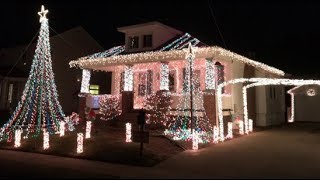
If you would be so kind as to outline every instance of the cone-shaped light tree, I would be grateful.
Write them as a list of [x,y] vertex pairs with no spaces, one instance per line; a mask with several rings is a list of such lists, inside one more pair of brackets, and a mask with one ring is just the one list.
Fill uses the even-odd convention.
[[46,17],[48,10],[45,10],[43,5],[39,13],[41,26],[34,57],[28,79],[25,86],[21,99],[10,119],[5,123],[1,129],[0,134],[3,137],[9,136],[16,128],[23,128],[27,130],[27,132],[35,133],[35,135],[39,134],[40,130],[44,128],[49,132],[54,132],[58,131],[59,122],[64,120],[65,116],[58,100],[57,88],[54,81],[54,74],[52,68],[52,64],[49,39],[49,29],[48,20]]

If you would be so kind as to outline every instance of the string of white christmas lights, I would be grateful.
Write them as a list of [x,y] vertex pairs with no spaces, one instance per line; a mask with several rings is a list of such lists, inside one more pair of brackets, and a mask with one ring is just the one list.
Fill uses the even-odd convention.
[[64,136],[65,134],[65,122],[64,121],[60,121],[60,127],[59,125],[60,131],[60,137]]
[[86,121],[86,129],[85,138],[87,139],[91,138],[91,130],[92,122],[90,121]]
[[194,150],[198,150],[198,146],[199,140],[198,133],[197,132],[193,130],[194,132],[192,134],[192,149]]
[[45,150],[49,148],[49,132],[46,131],[46,129],[43,129],[43,149]]
[[14,147],[17,148],[21,146],[21,139],[22,129],[16,129],[15,132],[15,138]]
[[160,68],[160,90],[169,90],[169,67],[168,63],[164,62],[162,62]]
[[[288,79],[258,78],[240,78],[238,79],[234,79],[223,83],[218,85],[217,88],[216,94],[217,100],[218,118],[219,126],[219,131],[220,141],[224,141],[223,116],[222,107],[223,109],[222,102],[222,88],[230,84],[243,83],[247,82],[251,83],[255,83],[243,87],[243,100],[248,99],[244,96],[247,96],[246,89],[252,86],[275,85],[300,85],[315,84],[320,85],[320,80],[312,80],[292,79]],[[244,122],[245,132],[248,132],[248,114],[247,105],[246,107],[247,102],[243,102],[244,104]]]
[[125,67],[124,76],[124,91],[133,91],[133,73],[132,66],[127,66]]
[[131,123],[126,123],[126,142],[132,142],[131,137]]
[[217,126],[214,126],[213,133],[213,143],[215,143],[215,144],[219,142],[219,130]]
[[[76,67],[92,69],[96,67],[106,66],[114,64],[129,64],[136,63],[153,62],[158,61],[156,62],[167,60],[180,60],[184,59],[185,53],[183,50],[172,50],[170,51],[152,51],[132,54],[120,55],[103,58],[99,58],[93,59],[89,61],[83,60],[73,60],[69,62],[70,67]],[[220,47],[212,46],[214,47],[196,47],[195,58],[214,58],[223,60],[228,61],[237,61],[248,64],[255,67],[263,69],[268,72],[279,75],[283,76],[284,72],[280,70],[262,63],[249,59],[245,57],[224,49]]]
[[90,70],[84,69],[82,71],[82,76],[81,89],[81,93],[89,93],[89,89],[91,74]]
[[77,151],[78,155],[79,153],[83,153],[83,133],[77,133]]

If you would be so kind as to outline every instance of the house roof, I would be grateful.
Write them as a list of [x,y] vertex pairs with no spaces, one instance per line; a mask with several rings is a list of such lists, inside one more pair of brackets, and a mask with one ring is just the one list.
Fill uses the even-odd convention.
[[105,51],[86,56],[73,60],[69,62],[70,67],[79,67],[83,69],[103,70],[103,66],[107,66],[119,64],[128,64],[141,63],[161,61],[180,60],[185,58],[186,53],[183,49],[187,48],[189,42],[195,49],[195,58],[210,58],[217,59],[225,61],[237,61],[243,63],[248,64],[254,67],[262,69],[268,72],[282,76],[286,75],[283,71],[260,62],[255,61],[217,46],[210,46],[210,47],[188,33],[185,34],[177,36],[163,44],[163,45],[152,51],[137,52],[133,53],[129,53],[125,52],[125,47],[124,45],[111,48]]
[[150,26],[156,26],[160,27],[159,26],[164,28],[176,34],[183,34],[183,32],[171,27],[161,23],[157,21],[153,21],[151,22],[150,22],[138,24],[127,26],[125,26],[117,28],[118,31],[121,32],[125,33],[129,30],[136,29],[143,27]]
[[5,77],[11,77],[22,78],[26,78],[28,75],[28,73],[16,67],[8,66],[4,67],[0,67],[0,76]]
[[287,91],[287,93],[292,94],[306,94],[309,89],[313,89],[317,92],[320,92],[320,85],[315,84],[311,84],[309,85],[302,85],[294,87]]

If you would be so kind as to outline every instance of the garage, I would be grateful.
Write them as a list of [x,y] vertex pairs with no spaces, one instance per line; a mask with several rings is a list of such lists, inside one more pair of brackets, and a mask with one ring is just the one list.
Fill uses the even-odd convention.
[[320,122],[320,118],[319,114],[320,110],[320,86],[318,85],[305,85],[301,86],[298,86],[289,90],[288,93],[291,94],[291,99],[293,100],[294,104],[293,109],[294,117],[294,121],[297,122]]

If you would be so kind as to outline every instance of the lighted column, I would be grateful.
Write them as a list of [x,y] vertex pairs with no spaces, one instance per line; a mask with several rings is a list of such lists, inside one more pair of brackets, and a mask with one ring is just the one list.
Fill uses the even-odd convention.
[[45,128],[43,131],[43,149],[45,150],[49,148],[49,132],[45,131],[47,130]]
[[253,130],[253,120],[251,119],[249,119],[249,132],[252,132]]
[[60,128],[59,126],[60,130],[60,137],[64,136],[65,134],[65,122],[64,121],[60,121]]
[[295,100],[294,95],[293,93],[290,93],[291,99],[291,116],[288,120],[289,124],[290,123],[294,122],[294,109],[295,105],[294,107]]
[[248,116],[247,99],[247,88],[245,87],[243,87],[243,99],[244,115],[244,129],[246,134],[250,133],[249,132],[249,129]]
[[213,133],[213,143],[218,143],[219,141],[219,131],[217,126],[214,126]]
[[77,136],[77,153],[82,153],[83,151],[83,133],[78,133]]
[[241,119],[239,122],[239,134],[242,135],[244,134],[244,127],[243,122]]
[[227,139],[228,137],[228,139],[232,139],[233,137],[233,131],[232,127],[233,123],[232,122],[228,122],[228,127],[227,125],[228,129]]
[[132,65],[129,65],[125,67],[124,76],[124,91],[133,91],[133,74]]
[[160,69],[160,90],[169,90],[169,66],[167,62],[161,62]]
[[91,74],[90,70],[84,69],[82,71],[82,78],[81,87],[81,91],[79,92],[84,93],[89,93],[89,89],[90,81]]
[[131,137],[131,123],[126,123],[126,142],[132,142]]
[[85,138],[87,139],[91,137],[91,130],[92,122],[90,121],[86,121],[86,129]]
[[14,147],[16,148],[21,146],[21,138],[22,130],[20,129],[16,129],[15,132],[15,140]]
[[192,134],[192,149],[194,150],[198,150],[198,140],[199,142],[198,134],[195,130]]
[[215,83],[214,68],[214,64],[212,60],[213,59],[206,59],[206,64],[205,85],[206,90],[214,90],[215,88]]

